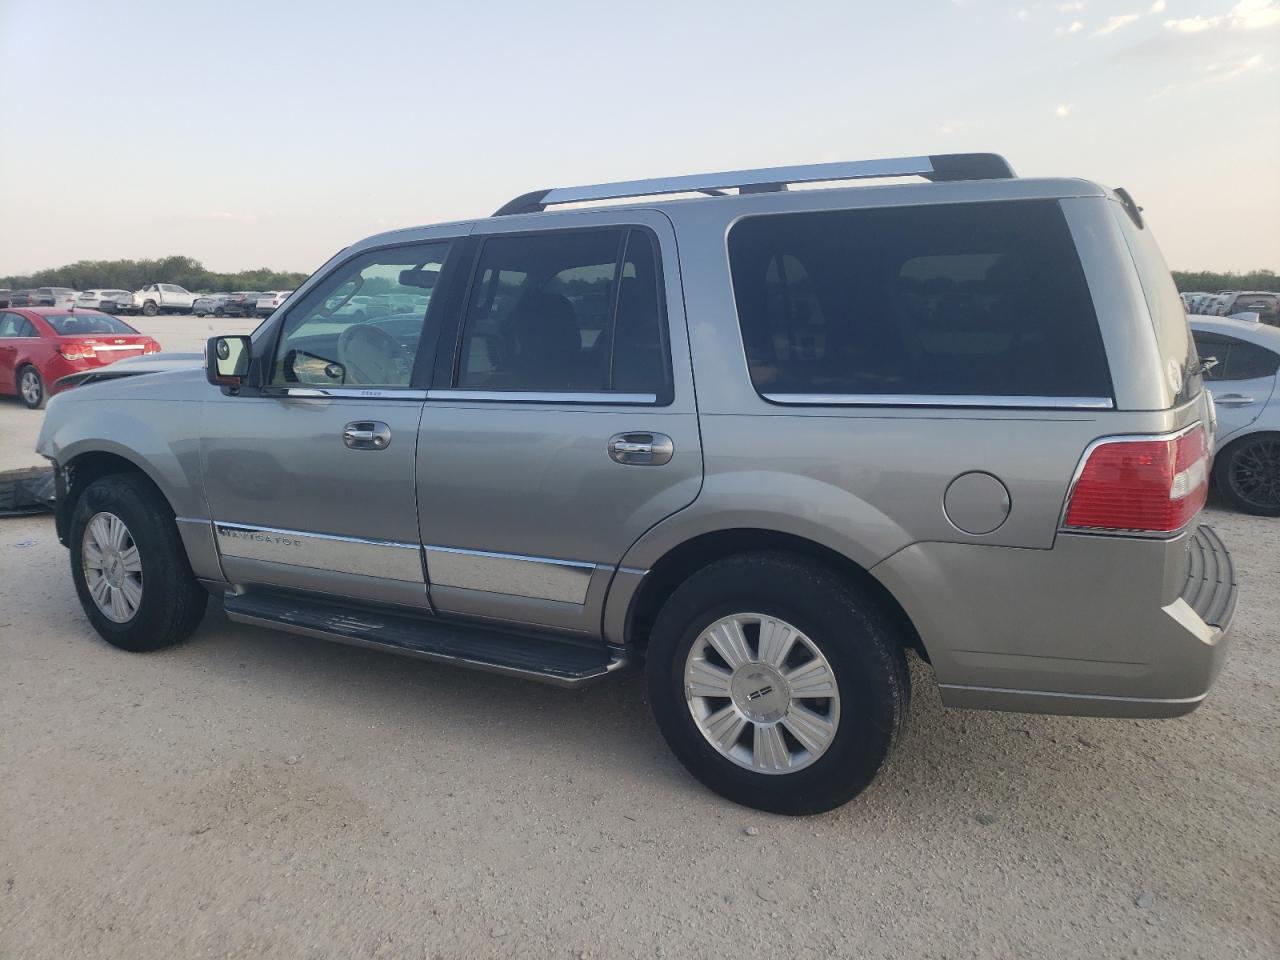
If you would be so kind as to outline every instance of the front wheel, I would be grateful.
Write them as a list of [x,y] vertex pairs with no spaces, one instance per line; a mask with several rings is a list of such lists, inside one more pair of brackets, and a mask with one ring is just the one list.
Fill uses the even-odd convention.
[[159,313],[159,309],[157,305],[154,301],[148,301],[144,303],[141,311],[144,316],[153,317]]
[[88,485],[78,499],[72,519],[69,540],[72,575],[82,607],[97,632],[112,645],[133,652],[151,651],[172,645],[190,636],[202,618],[208,596],[194,578],[169,505],[148,479],[136,474],[117,474],[101,478]]
[[18,390],[21,401],[30,409],[41,409],[46,401],[46,391],[44,382],[40,374],[35,367],[28,365],[22,367],[18,374]]
[[1261,516],[1280,516],[1280,434],[1264,433],[1245,437],[1230,443],[1216,458],[1214,474],[1219,491],[1232,506],[1244,512]]
[[875,599],[827,567],[790,554],[761,551],[718,561],[693,575],[671,595],[655,621],[646,658],[650,697],[657,722],[674,753],[694,776],[717,793],[745,806],[791,815],[820,813],[847,802],[868,786],[885,763],[904,722],[909,699],[909,676],[902,647]]

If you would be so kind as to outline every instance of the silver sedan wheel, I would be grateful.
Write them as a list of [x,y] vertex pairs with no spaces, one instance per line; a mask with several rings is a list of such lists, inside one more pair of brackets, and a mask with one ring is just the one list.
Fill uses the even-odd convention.
[[33,371],[29,369],[24,371],[20,381],[20,391],[23,398],[27,403],[33,405],[39,402],[41,393],[41,385],[38,375]]
[[142,569],[139,551],[128,528],[120,518],[111,513],[101,512],[91,518],[85,529],[82,547],[83,570],[87,588],[98,609],[113,622],[126,623],[137,613],[142,598],[143,586]]
[[840,696],[833,669],[817,645],[790,623],[764,614],[742,613],[721,618],[702,631],[689,652],[684,671],[685,694],[692,717],[704,737],[720,754],[739,766],[763,774],[788,774],[809,766],[824,754],[834,739],[839,724]]

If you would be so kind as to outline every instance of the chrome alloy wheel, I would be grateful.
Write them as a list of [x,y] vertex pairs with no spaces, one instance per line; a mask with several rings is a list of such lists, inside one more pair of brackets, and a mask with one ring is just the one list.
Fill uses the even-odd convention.
[[20,392],[24,400],[30,405],[34,405],[39,402],[41,394],[41,387],[40,380],[35,371],[28,369],[23,372],[20,381]]
[[85,582],[91,596],[99,610],[114,623],[126,623],[136,614],[142,598],[143,584],[141,560],[137,546],[128,528],[120,518],[111,513],[99,512],[91,518],[85,529],[82,547],[82,559]]
[[695,724],[709,743],[722,755],[742,768],[765,774],[787,774],[807,767],[823,755],[833,741],[839,724],[840,697],[833,669],[818,647],[795,627],[775,617],[754,613],[739,613],[719,619],[702,631],[689,652],[684,671],[685,696]]

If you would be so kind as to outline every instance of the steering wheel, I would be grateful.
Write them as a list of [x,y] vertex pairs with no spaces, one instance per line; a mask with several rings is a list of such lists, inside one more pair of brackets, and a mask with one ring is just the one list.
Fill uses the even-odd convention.
[[396,338],[381,328],[368,324],[351,324],[340,334],[337,347],[338,359],[345,371],[344,382],[358,385],[381,386],[402,386],[408,384],[412,370],[412,358]]

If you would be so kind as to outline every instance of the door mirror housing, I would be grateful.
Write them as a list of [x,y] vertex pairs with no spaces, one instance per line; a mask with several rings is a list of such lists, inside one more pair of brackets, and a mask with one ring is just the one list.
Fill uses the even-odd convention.
[[207,342],[205,353],[206,376],[210,383],[217,386],[237,388],[244,385],[249,373],[251,353],[251,338],[247,336],[221,336],[210,338]]

